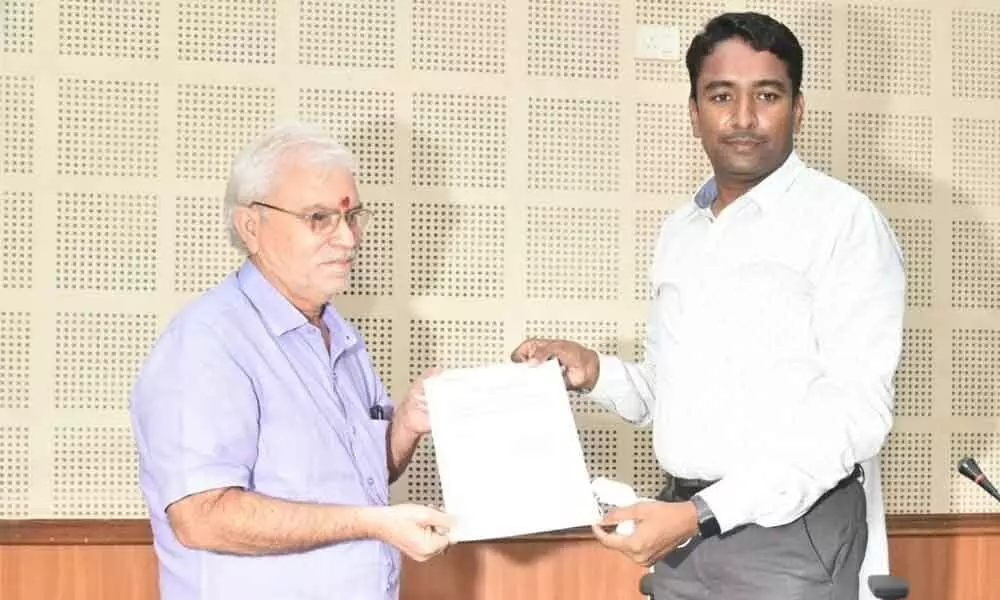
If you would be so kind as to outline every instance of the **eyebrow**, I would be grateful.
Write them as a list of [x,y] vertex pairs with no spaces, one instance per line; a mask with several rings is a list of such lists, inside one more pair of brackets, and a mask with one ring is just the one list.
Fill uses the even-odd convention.
[[[787,91],[787,86],[783,81],[776,79],[755,80],[752,87],[756,89],[767,87],[776,88],[782,91]],[[723,89],[727,89],[735,87],[734,82],[727,80],[713,80],[704,86],[702,91],[706,93]]]

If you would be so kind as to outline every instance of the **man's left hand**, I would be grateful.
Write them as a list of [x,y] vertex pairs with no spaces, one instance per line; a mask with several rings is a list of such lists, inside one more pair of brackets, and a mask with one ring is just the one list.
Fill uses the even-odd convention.
[[[692,502],[641,501],[631,506],[610,510],[605,516],[601,523],[593,526],[595,537],[604,546],[621,552],[635,562],[648,567],[654,564],[675,548],[697,534],[698,530],[697,510]],[[634,532],[628,536],[606,532],[602,527],[613,526],[626,521],[634,521]]]
[[441,372],[440,368],[432,368],[423,372],[411,386],[405,398],[395,409],[394,425],[402,427],[412,435],[421,436],[427,434],[430,430],[430,422],[424,394],[423,382],[428,378]]

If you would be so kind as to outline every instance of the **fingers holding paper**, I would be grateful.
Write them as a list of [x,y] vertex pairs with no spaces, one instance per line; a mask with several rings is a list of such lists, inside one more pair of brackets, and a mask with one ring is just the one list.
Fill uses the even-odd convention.
[[451,524],[448,515],[431,507],[414,504],[399,504],[381,508],[385,513],[379,521],[381,530],[377,536],[395,547],[415,561],[424,562],[444,551],[450,544],[447,534]]
[[428,378],[440,373],[441,369],[433,368],[424,371],[411,386],[407,394],[396,409],[398,425],[404,427],[410,432],[417,435],[423,435],[430,432],[430,422],[426,402],[423,383]]
[[[697,510],[692,502],[682,502],[642,501],[627,507],[609,510],[602,521],[592,527],[595,536],[600,543],[606,547],[621,552],[638,564],[650,566],[695,535],[698,531]],[[630,521],[634,522],[634,531],[629,535],[608,532],[603,528]]]
[[567,389],[575,391],[585,391],[593,388],[597,381],[599,374],[599,359],[596,352],[572,341],[531,338],[521,343],[511,354],[511,361],[516,362],[525,362],[531,364],[539,364],[555,358],[561,365],[563,379]]

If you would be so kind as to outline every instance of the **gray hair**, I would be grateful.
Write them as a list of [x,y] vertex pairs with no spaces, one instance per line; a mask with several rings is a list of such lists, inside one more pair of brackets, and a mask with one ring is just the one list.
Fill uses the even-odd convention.
[[254,202],[263,201],[271,191],[277,177],[281,160],[291,151],[300,151],[297,159],[313,166],[332,168],[344,168],[356,176],[357,166],[354,158],[346,147],[331,137],[318,125],[301,122],[288,122],[277,126],[245,146],[232,162],[229,179],[224,198],[224,219],[231,245],[245,253],[246,249],[233,221],[234,213],[238,207],[248,207]]

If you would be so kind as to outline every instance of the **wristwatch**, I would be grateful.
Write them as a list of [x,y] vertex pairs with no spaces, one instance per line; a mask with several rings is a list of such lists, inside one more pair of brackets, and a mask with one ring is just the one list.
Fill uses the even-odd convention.
[[720,527],[716,518],[707,503],[699,496],[696,495],[690,498],[696,508],[699,529],[699,533],[702,538],[708,538],[720,534]]

